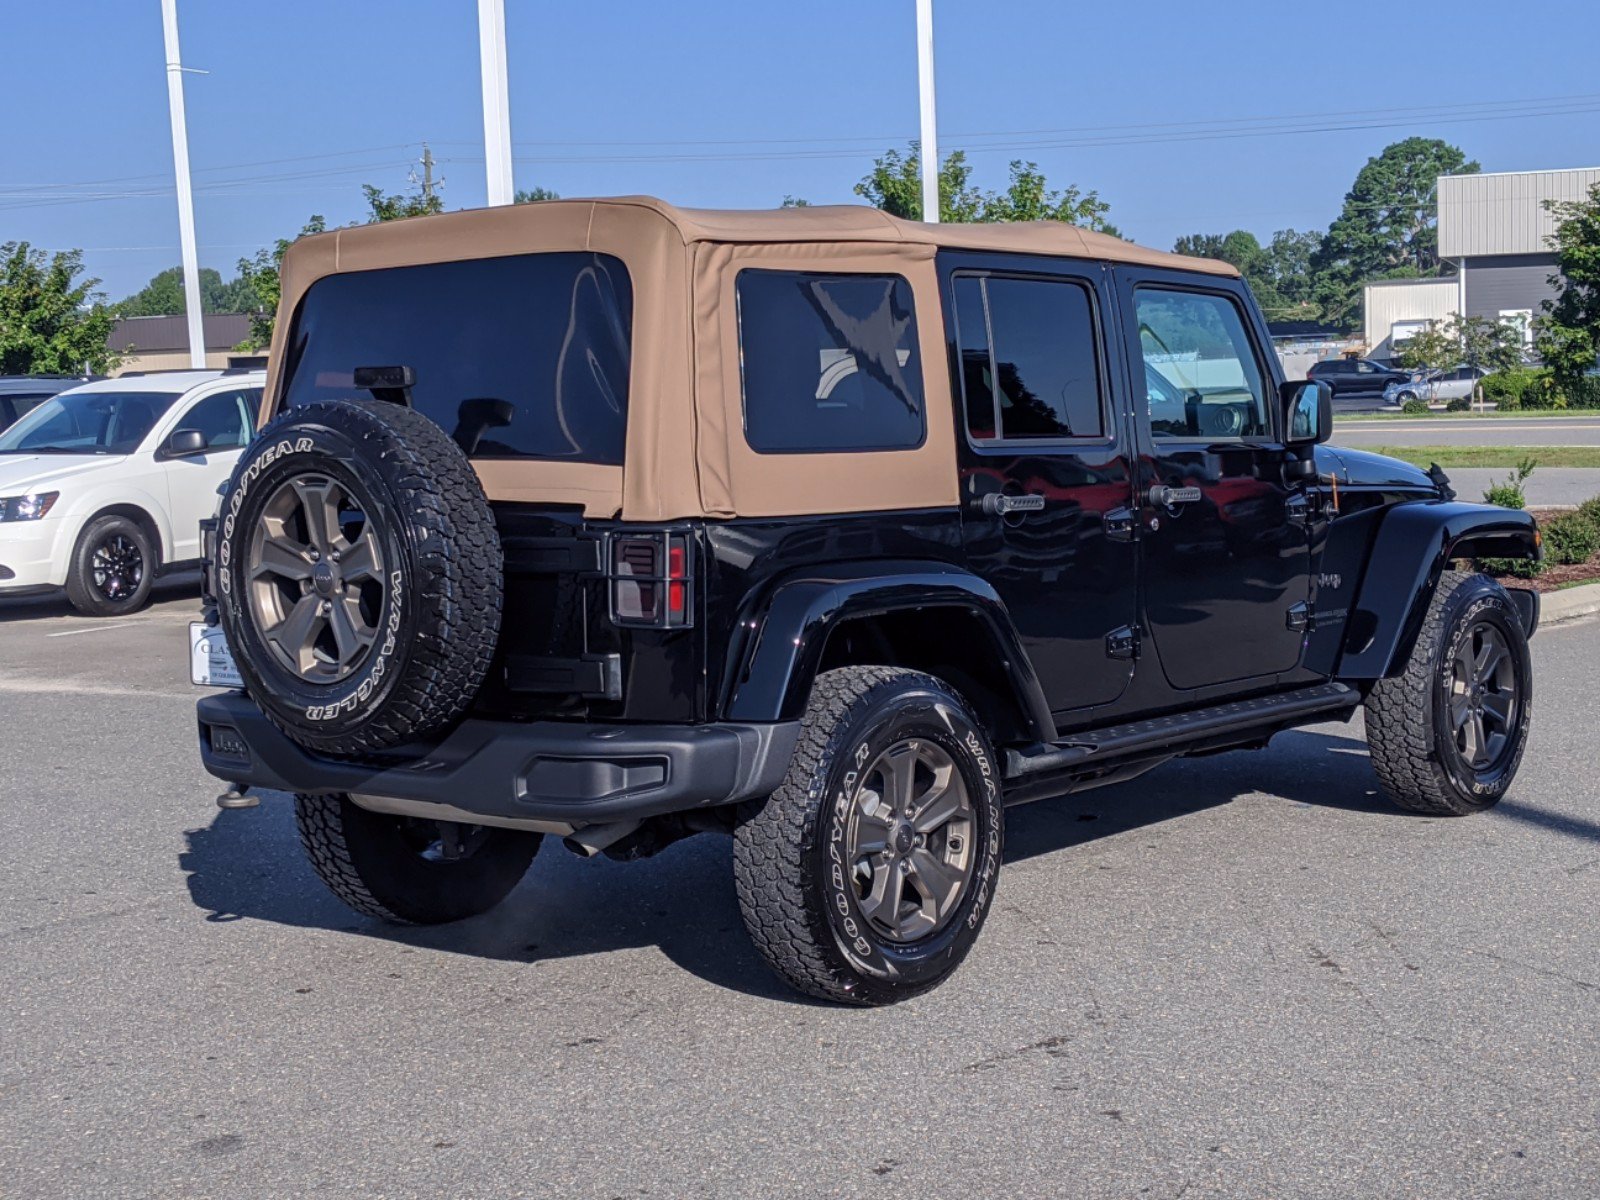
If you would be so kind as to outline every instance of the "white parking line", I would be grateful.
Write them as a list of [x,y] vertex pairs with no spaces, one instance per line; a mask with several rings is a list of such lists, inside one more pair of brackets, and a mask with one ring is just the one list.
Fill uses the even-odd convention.
[[131,627],[142,622],[123,622],[120,623],[97,625],[47,634],[45,636],[53,638],[65,636],[72,636],[85,633],[102,632]]

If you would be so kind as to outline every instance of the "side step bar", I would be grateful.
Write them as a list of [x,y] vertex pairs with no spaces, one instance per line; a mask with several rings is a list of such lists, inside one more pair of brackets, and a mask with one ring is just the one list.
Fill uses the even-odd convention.
[[1005,752],[1006,801],[1011,804],[1063,793],[1077,786],[1121,781],[1186,752],[1243,743],[1322,716],[1353,711],[1362,701],[1358,690],[1342,683],[1325,684],[1086,731],[1051,743]]

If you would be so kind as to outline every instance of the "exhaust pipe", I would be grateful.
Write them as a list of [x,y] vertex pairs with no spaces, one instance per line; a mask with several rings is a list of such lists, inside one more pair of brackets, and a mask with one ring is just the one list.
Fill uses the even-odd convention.
[[565,836],[563,843],[570,851],[582,857],[594,857],[639,828],[642,821],[635,819],[585,827],[577,830]]

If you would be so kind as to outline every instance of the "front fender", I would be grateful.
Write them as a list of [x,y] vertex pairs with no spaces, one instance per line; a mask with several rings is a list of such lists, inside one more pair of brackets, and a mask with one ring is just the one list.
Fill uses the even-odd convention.
[[169,561],[173,544],[172,532],[166,504],[144,486],[118,481],[102,484],[78,496],[66,516],[71,525],[64,527],[56,548],[54,568],[63,579],[70,564],[72,553],[85,526],[97,515],[111,509],[136,509],[144,513],[157,536],[156,551],[162,563]]
[[1453,559],[1468,557],[1540,558],[1541,552],[1536,521],[1525,511],[1458,502],[1414,502],[1396,505],[1386,513],[1377,531],[1359,594],[1347,626],[1347,636],[1335,677],[1345,681],[1389,677],[1404,669],[1441,573]]
[[937,607],[953,607],[971,612],[1010,681],[1024,718],[1041,741],[1054,736],[1054,725],[1040,684],[1001,599],[989,584],[967,571],[941,562],[877,562],[835,564],[802,570],[783,578],[760,598],[738,624],[743,636],[730,651],[725,711],[728,720],[758,722],[793,720],[802,717],[829,635],[843,620]]

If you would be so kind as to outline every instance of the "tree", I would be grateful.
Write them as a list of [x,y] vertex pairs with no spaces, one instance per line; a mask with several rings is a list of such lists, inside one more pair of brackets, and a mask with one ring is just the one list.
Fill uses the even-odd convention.
[[[141,290],[115,305],[117,315],[123,317],[178,315],[187,312],[181,267],[175,266],[159,273]],[[201,267],[200,272],[201,310],[206,313],[233,313],[250,311],[255,305],[254,291],[246,281],[240,278],[225,282],[215,268]]]
[[362,187],[370,212],[368,224],[412,217],[437,214],[443,212],[443,202],[436,189],[419,189],[409,194],[386,194],[378,186],[367,184]]
[[24,242],[10,242],[0,245],[0,374],[52,374],[103,373],[118,364],[122,356],[107,345],[114,315],[97,289],[99,278],[78,278],[83,271],[81,251],[63,251],[50,256]]
[[782,209],[795,208],[812,207],[811,202],[803,198],[795,197],[791,195],[786,195],[780,206]]
[[1546,203],[1556,220],[1556,228],[1548,240],[1557,257],[1557,273],[1549,278],[1557,296],[1542,302],[1543,314],[1536,323],[1536,348],[1543,361],[1550,367],[1559,387],[1573,397],[1582,393],[1587,373],[1595,368],[1600,354],[1600,183],[1590,188],[1586,200]]
[[1460,356],[1459,340],[1448,332],[1444,322],[1430,320],[1419,330],[1395,345],[1396,358],[1400,366],[1408,370],[1443,370],[1455,365]]
[[[1520,329],[1514,325],[1481,317],[1463,317],[1453,313],[1446,322],[1431,321],[1399,346],[1397,356],[1401,366],[1410,369],[1446,370],[1462,364],[1490,372],[1509,370],[1520,364],[1522,341]],[[1475,386],[1475,399],[1481,399],[1481,384]]]
[[1245,230],[1236,230],[1226,234],[1191,234],[1178,238],[1174,246],[1175,253],[1227,261],[1239,269],[1269,319],[1317,319],[1319,312],[1311,299],[1309,260],[1312,250],[1321,240],[1321,235],[1287,230],[1278,231],[1268,246],[1263,247],[1255,235]]
[[[260,250],[252,257],[239,260],[240,280],[247,284],[255,300],[251,308],[251,333],[236,349],[247,352],[258,352],[270,345],[281,294],[281,264],[288,247],[300,237],[325,232],[328,226],[321,215],[313,215],[294,239],[278,239],[273,247]],[[362,190],[368,205],[367,225],[442,212],[443,204],[438,192],[440,184],[434,183],[426,187],[420,186],[412,193],[388,194],[374,184],[363,185]],[[530,199],[553,199],[555,195],[536,188],[534,193],[528,193]]]
[[322,215],[313,215],[303,227],[296,239],[278,239],[270,249],[263,248],[250,258],[241,258],[238,263],[239,276],[251,290],[254,300],[251,310],[250,334],[236,349],[247,352],[259,352],[270,345],[281,292],[281,266],[285,253],[294,240],[326,231],[326,223]]
[[1415,137],[1391,144],[1364,165],[1345,198],[1343,209],[1330,227],[1310,264],[1317,279],[1317,298],[1327,320],[1353,325],[1363,284],[1373,279],[1438,275],[1436,189],[1439,175],[1476,173],[1480,164],[1468,161],[1460,149],[1441,140]]
[[532,189],[520,189],[515,192],[514,203],[519,204],[530,203],[561,199],[560,195],[554,191],[541,186],[537,186]]
[[[971,184],[972,170],[963,151],[957,150],[946,157],[939,171],[941,222],[976,222],[1057,220],[1105,232],[1117,232],[1104,218],[1110,207],[1093,191],[1084,193],[1073,184],[1061,191],[1051,191],[1036,164],[1016,159],[1009,164],[1009,184],[1004,192],[985,192]],[[912,220],[922,220],[920,145],[913,141],[905,154],[893,149],[874,161],[873,169],[854,186],[855,193],[889,214]]]

